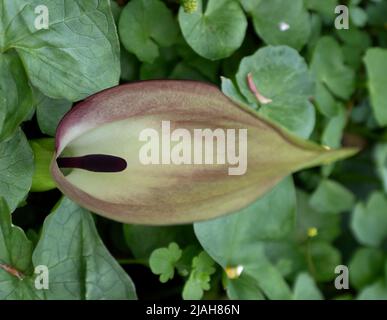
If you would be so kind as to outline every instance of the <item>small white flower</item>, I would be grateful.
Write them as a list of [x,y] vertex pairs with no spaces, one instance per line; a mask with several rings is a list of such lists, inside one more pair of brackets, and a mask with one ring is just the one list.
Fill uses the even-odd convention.
[[290,25],[285,22],[280,22],[279,25],[279,29],[282,31],[286,31],[290,29]]
[[239,278],[239,277],[243,271],[244,267],[241,265],[239,265],[235,267],[226,267],[225,271],[228,278],[231,279],[235,279]]

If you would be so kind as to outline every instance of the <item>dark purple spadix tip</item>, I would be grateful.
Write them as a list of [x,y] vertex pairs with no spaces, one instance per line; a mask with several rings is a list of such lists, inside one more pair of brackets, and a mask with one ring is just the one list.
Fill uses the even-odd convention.
[[97,154],[93,154],[77,157],[62,157],[57,159],[57,163],[59,168],[75,168],[82,169],[94,172],[120,172],[126,169],[128,163],[123,159],[119,157],[109,155]]

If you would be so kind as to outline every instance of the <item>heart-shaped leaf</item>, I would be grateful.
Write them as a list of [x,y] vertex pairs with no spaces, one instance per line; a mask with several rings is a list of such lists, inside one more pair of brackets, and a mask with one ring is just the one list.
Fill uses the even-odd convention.
[[342,49],[338,43],[334,38],[327,36],[320,38],[315,48],[311,64],[311,69],[315,74],[319,82],[328,88],[331,94],[343,99],[348,99],[355,88],[355,84],[354,80],[355,76],[354,71],[344,63],[344,58]]
[[0,197],[3,197],[12,211],[14,211],[21,201],[22,202],[30,190],[34,170],[33,153],[23,132],[19,129],[10,139],[0,143]]
[[[159,0],[131,0],[123,10],[119,22],[119,26],[120,38],[123,44],[128,51],[134,53],[138,59],[144,62],[152,63],[159,55],[159,46],[170,46],[176,41],[178,33],[176,23],[172,14],[163,2]],[[155,19],[160,23],[154,24]]]
[[[304,59],[300,56],[296,50],[285,46],[279,46],[275,47],[267,47],[260,49],[251,56],[242,59],[236,77],[239,88],[241,92],[250,103],[260,103],[261,107],[259,111],[270,119],[280,124],[289,130],[304,138],[308,138],[314,128],[315,118],[315,111],[313,106],[309,100],[314,94],[314,83]],[[261,96],[258,96],[252,89],[256,89]],[[251,88],[253,84],[255,88]]]
[[[119,58],[119,45],[109,0],[91,1],[83,1],[71,0],[63,1],[41,0],[16,0],[12,1],[0,0],[0,7],[2,12],[0,42],[1,52],[7,52],[12,49],[16,50],[22,60],[28,76],[33,85],[37,87],[47,96],[60,99],[64,98],[71,101],[78,101],[91,94],[112,86],[118,83],[120,71]],[[18,76],[23,73],[19,72]]]
[[0,54],[0,141],[10,137],[15,131],[22,121],[26,118],[33,108],[33,100],[32,91],[28,83],[28,80],[22,64],[17,54],[14,53]]
[[376,119],[381,126],[387,126],[387,94],[386,90],[387,80],[387,50],[379,48],[373,48],[368,50],[366,55],[364,59],[366,65],[369,78],[369,89],[371,97],[372,102],[372,106],[374,113]]
[[371,246],[379,246],[387,237],[387,217],[386,212],[387,202],[387,198],[382,192],[373,192],[366,204],[360,203],[355,207],[352,217],[351,226],[355,236],[360,243]]
[[[21,229],[12,225],[9,211],[3,199],[0,197],[0,299],[64,300],[135,299],[136,295],[132,281],[108,252],[98,235],[91,215],[66,198],[62,200],[57,208],[47,218],[43,226],[42,235],[33,251],[32,244]],[[45,274],[44,288],[36,284],[42,284],[38,276]]]
[[309,15],[306,9],[305,9],[303,0],[294,0],[290,1],[286,0],[272,0],[270,1],[259,1],[259,3],[251,9],[255,29],[259,36],[269,45],[287,45],[296,49],[299,50],[305,45],[309,38],[311,30],[311,24]]
[[237,49],[240,47],[244,38],[247,26],[247,21],[242,9],[236,0],[207,0],[209,1],[198,0],[198,9],[192,13],[186,13],[182,7],[179,13],[179,22],[184,37],[190,46],[200,55],[210,60],[216,60],[228,57]]

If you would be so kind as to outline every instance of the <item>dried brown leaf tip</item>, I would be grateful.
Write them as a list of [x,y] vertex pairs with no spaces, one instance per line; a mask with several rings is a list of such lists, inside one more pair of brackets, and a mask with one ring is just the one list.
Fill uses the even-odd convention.
[[248,86],[251,91],[255,96],[260,104],[267,104],[272,102],[272,99],[266,97],[262,95],[256,86],[254,82],[253,76],[250,72],[247,76],[247,80]]
[[2,269],[12,275],[16,277],[20,280],[23,280],[24,276],[23,273],[22,273],[16,269],[6,264],[4,264],[0,263],[0,269]]

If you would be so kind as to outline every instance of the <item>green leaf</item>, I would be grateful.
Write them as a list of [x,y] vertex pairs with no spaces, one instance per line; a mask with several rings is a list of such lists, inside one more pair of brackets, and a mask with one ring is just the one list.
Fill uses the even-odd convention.
[[379,246],[387,236],[387,197],[380,192],[373,192],[366,204],[358,203],[355,208],[352,216],[351,225],[352,231],[359,242],[364,245],[375,246]]
[[[360,4],[363,0],[349,0],[349,5],[352,6],[356,6]],[[373,1],[380,1],[378,0],[370,0]]]
[[65,197],[44,223],[41,238],[33,254],[33,265],[46,265],[50,272],[50,287],[46,295],[51,299],[84,299],[88,300],[107,299],[135,299],[136,295],[133,283],[129,277],[110,254],[102,242],[95,227],[93,219],[89,212],[81,208]]
[[384,280],[380,280],[366,287],[361,291],[357,297],[357,300],[387,300],[387,285],[386,285]]
[[380,144],[375,147],[374,156],[376,164],[376,168],[379,176],[383,184],[385,193],[387,193],[387,145],[386,143],[384,144]]
[[296,201],[294,187],[291,178],[286,178],[269,193],[248,207],[232,215],[205,222],[195,223],[194,228],[199,241],[208,254],[225,269],[231,267],[243,267],[243,272],[254,278],[257,284],[265,294],[274,298],[281,298],[290,297],[290,291],[283,279],[280,272],[274,267],[266,257],[264,251],[265,241],[285,239],[291,234],[294,224]]
[[33,154],[26,138],[20,128],[10,139],[0,143],[0,197],[3,197],[6,201],[12,213],[19,204],[25,198],[29,191],[31,186],[34,169],[33,158]]
[[160,275],[160,282],[164,283],[171,279],[173,279],[174,275],[174,271],[176,264],[182,256],[182,251],[176,243],[172,242],[167,248],[160,248],[153,251],[149,259],[149,264],[151,269],[154,274]]
[[122,11],[122,7],[115,1],[110,1],[111,9],[114,19],[115,22],[117,23],[119,19],[120,15]]
[[236,78],[241,93],[245,96],[249,103],[255,103],[259,102],[249,86],[247,79],[249,74],[252,74],[252,79],[259,92],[265,97],[273,101],[266,104],[261,104],[260,112],[267,117],[300,136],[305,138],[309,136],[314,128],[315,118],[315,111],[308,99],[313,96],[314,90],[314,83],[303,58],[293,49],[283,46],[277,47],[267,47],[260,49],[253,55],[242,59]]
[[156,79],[160,79],[165,78],[170,74],[171,70],[176,64],[178,59],[176,49],[173,47],[166,48],[160,48],[159,56],[151,63],[143,62],[140,68],[140,80]]
[[[1,196],[0,199],[0,280],[1,284],[0,289],[0,300],[13,299],[34,299],[36,295],[32,286],[32,281],[28,279],[24,279],[25,275],[24,274],[30,273],[32,269],[32,262],[31,257],[33,248],[32,247],[32,242],[28,240],[22,229],[12,225],[11,220],[11,215],[6,202]],[[18,273],[14,275],[6,271],[5,267],[11,267]]]
[[371,35],[366,32],[360,29],[355,27],[351,27],[350,29],[340,29],[336,30],[336,33],[342,42],[347,45],[355,49],[355,48],[359,49],[363,52],[372,44]]
[[244,270],[247,274],[253,277],[257,284],[263,292],[268,299],[277,300],[290,300],[292,297],[291,291],[288,285],[279,270],[263,256],[257,250],[255,257],[260,260],[258,264],[246,266]]
[[319,82],[326,86],[333,95],[343,99],[348,99],[352,94],[355,88],[354,85],[354,81],[355,75],[353,70],[344,64],[344,59],[342,49],[334,38],[327,36],[323,36],[318,42],[315,48],[311,64],[311,68]]
[[202,0],[198,0],[198,9],[193,13],[186,13],[181,7],[179,13],[179,23],[184,37],[190,46],[200,55],[210,60],[217,60],[228,57],[241,46],[244,38],[247,26],[247,21],[243,11],[237,1],[231,0],[208,0],[205,6]]
[[294,235],[295,229],[292,235],[280,241],[276,240],[270,241],[265,242],[265,253],[268,258],[272,263],[282,277],[293,277],[295,273],[296,273],[305,268],[305,253],[304,255],[302,244],[298,243],[296,238]]
[[363,8],[355,6],[351,6],[349,10],[350,18],[352,22],[355,26],[362,27],[364,27],[367,23],[368,18],[367,14]]
[[31,147],[34,154],[34,173],[32,181],[31,192],[41,192],[50,190],[56,188],[55,183],[51,176],[49,169],[51,161],[53,157],[55,147],[55,143],[54,139],[50,138],[41,138],[43,139],[30,140],[29,142]]
[[359,290],[376,281],[379,277],[383,275],[384,263],[384,256],[383,252],[379,249],[373,248],[358,248],[354,254],[351,259],[348,267],[349,269],[350,275],[349,279],[352,286]]
[[52,99],[41,94],[40,93],[36,107],[36,114],[39,127],[42,133],[46,134],[50,136],[55,136],[56,129],[60,121],[63,117],[71,108],[72,104],[70,101],[62,99],[58,100]]
[[385,26],[383,25],[387,22],[387,18],[385,14],[385,13],[387,9],[387,2],[384,0],[385,1],[380,1],[368,2],[367,7],[367,9],[368,21],[371,26]]
[[0,134],[2,131],[2,129],[4,122],[6,114],[5,115],[6,105],[6,101],[5,94],[4,94],[2,89],[0,87]]
[[337,114],[329,119],[326,125],[322,134],[321,141],[322,144],[331,148],[338,148],[341,146],[341,142],[345,126],[347,122],[347,114],[343,105],[337,104]]
[[325,282],[332,281],[336,276],[334,271],[336,267],[341,264],[341,256],[340,251],[333,246],[328,243],[319,241],[317,242],[311,242],[307,248],[309,257],[308,261],[309,263],[309,267],[315,279],[320,282]]
[[126,5],[121,14],[119,22],[119,32],[122,43],[128,51],[135,54],[140,61],[151,63],[159,56],[159,46],[165,47],[170,46],[177,40],[178,30],[176,23],[172,14],[163,2],[159,0],[132,0]]
[[330,22],[335,17],[334,12],[335,9],[338,4],[338,0],[323,0],[325,1],[317,0],[305,0],[305,4],[308,9],[313,10],[317,12],[322,15],[323,15],[324,18]]
[[[4,234],[8,240],[0,244],[0,259],[6,264],[22,273],[23,280],[0,268],[0,280],[2,284],[0,291],[0,299],[44,299],[77,300],[84,299],[88,300],[107,299],[136,299],[136,294],[132,281],[111,256],[99,237],[90,213],[80,208],[72,202],[66,198],[61,201],[59,205],[46,219],[43,226],[41,237],[31,257],[32,244],[25,236],[22,230],[11,225],[9,214],[5,208],[4,203],[0,207],[0,235]],[[33,271],[36,266],[44,266],[48,268],[48,282],[49,288],[45,290],[36,290],[35,285],[35,275]]]
[[321,114],[329,118],[332,117],[336,116],[339,112],[339,105],[335,99],[326,86],[326,85],[320,82],[317,82],[316,87],[316,91],[314,99],[316,103],[316,105]]
[[[119,59],[119,45],[109,0],[91,1],[81,1],[71,0],[59,2],[48,0],[32,0],[27,3],[23,0],[16,0],[11,2],[2,0],[3,13],[2,20],[5,33],[0,40],[2,52],[15,48],[21,59],[32,84],[49,97],[59,99],[63,98],[72,101],[80,100],[91,94],[118,84],[120,70]],[[35,8],[42,5],[46,6],[49,14],[49,22],[48,29],[36,29],[35,22],[39,19],[39,15],[35,13]]]
[[307,51],[306,56],[309,60],[311,56],[312,56],[314,48],[315,48],[316,44],[321,36],[322,32],[323,24],[322,19],[318,14],[314,13],[313,15],[312,13],[310,17],[311,21],[311,31],[309,39],[307,43]]
[[323,296],[316,284],[313,278],[307,273],[302,273],[297,276],[294,286],[293,293],[293,299],[296,300],[322,300]]
[[138,259],[148,259],[152,252],[158,248],[167,246],[173,241],[178,243],[182,248],[190,244],[195,239],[192,226],[164,226],[160,227],[154,226],[128,225],[123,225],[125,239],[133,254]]
[[311,134],[314,128],[315,124],[315,110],[312,104],[308,101],[301,98],[293,97],[291,102],[292,106],[286,105],[284,101],[274,102],[268,105],[263,106],[260,110],[260,113],[272,120],[281,125],[290,131],[303,138],[308,138]]
[[249,103],[239,91],[235,84],[234,85],[233,81],[227,78],[223,77],[221,77],[221,88],[223,93],[230,98],[235,101],[238,102],[248,105],[254,110],[258,109],[258,107],[256,103]]
[[[322,134],[321,139],[321,143],[326,146],[332,148],[340,148],[341,144],[345,127],[348,121],[348,116],[347,111],[344,106],[340,103],[336,103],[336,115],[332,116],[327,122]],[[335,164],[329,164],[329,165],[322,167],[322,173],[324,177],[328,177],[332,172],[334,168]]]
[[296,201],[294,187],[291,177],[285,179],[267,194],[246,208],[232,215],[204,222],[194,223],[195,234],[202,245],[215,261],[225,268],[230,266],[253,264],[257,261],[254,255],[255,250],[262,247],[265,240],[280,240],[285,238],[292,232],[294,224]]
[[218,74],[220,63],[219,61],[210,61],[197,54],[186,42],[184,38],[181,36],[178,43],[177,47],[177,51],[179,55],[183,58],[183,62],[196,70],[206,77],[206,81],[210,80],[212,82],[218,82]]
[[32,91],[29,85],[28,80],[21,61],[17,55],[14,52],[5,54],[0,53],[0,141],[14,134],[17,128],[33,109],[33,100]]
[[179,275],[183,277],[189,277],[190,273],[192,269],[192,260],[202,252],[202,248],[198,245],[197,245],[195,240],[194,240],[190,242],[195,244],[190,244],[186,247],[185,248],[182,253],[182,256],[176,265],[176,269]]
[[179,62],[172,71],[168,78],[170,79],[179,80],[192,80],[197,81],[208,82],[208,79],[205,77],[198,71],[184,62]]
[[345,63],[357,70],[362,66],[362,62],[363,56],[368,47],[371,47],[372,41],[370,34],[357,28],[351,26],[350,29],[344,29],[336,30],[336,34],[339,36],[340,40],[344,43],[342,48],[344,55]]
[[243,8],[247,13],[252,14],[254,9],[255,9],[257,5],[262,1],[260,0],[239,0]]
[[251,33],[247,33],[240,48],[236,51],[229,57],[221,61],[221,75],[230,79],[235,80],[235,75],[239,67],[240,62],[243,57],[253,54],[257,50],[256,41],[256,35],[250,32]]
[[200,300],[203,295],[203,291],[210,290],[210,280],[211,276],[216,270],[214,266],[214,262],[210,256],[206,252],[202,251],[201,253],[192,260],[192,268],[191,273],[187,281],[184,286],[182,294],[184,300]]
[[346,188],[334,180],[325,179],[321,181],[318,187],[312,195],[310,199],[310,205],[317,211],[324,213],[331,213],[335,214],[351,210],[355,202],[355,198],[353,194]]
[[246,272],[242,273],[239,278],[235,279],[227,279],[226,285],[227,295],[230,299],[235,300],[263,300],[265,299],[257,282],[253,277],[249,275]]
[[294,0],[290,1],[286,0],[273,0],[269,1],[260,1],[254,8],[251,13],[252,13],[254,26],[257,33],[268,45],[287,45],[296,49],[299,50],[305,45],[309,38],[311,31],[311,26],[310,17],[304,6],[303,0]]
[[368,85],[371,98],[372,106],[376,120],[382,126],[387,126],[387,92],[385,89],[387,85],[387,50],[378,48],[372,48],[368,50],[364,59],[366,66],[369,79]]
[[340,233],[340,217],[337,215],[331,215],[327,217],[326,213],[322,213],[316,210],[310,206],[310,196],[305,193],[301,191],[297,191],[297,203],[298,207],[297,216],[297,229],[296,236],[298,241],[302,242],[308,240],[308,231],[312,228],[316,228],[318,233],[316,237],[318,240],[330,242],[336,239]]

